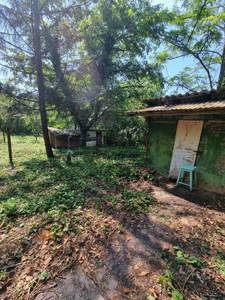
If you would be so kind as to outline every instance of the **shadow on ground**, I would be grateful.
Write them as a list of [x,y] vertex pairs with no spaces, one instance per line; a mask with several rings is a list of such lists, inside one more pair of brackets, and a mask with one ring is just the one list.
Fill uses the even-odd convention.
[[[225,296],[224,289],[225,278],[215,264],[218,253],[224,253],[224,236],[218,229],[225,231],[225,217],[223,204],[224,197],[196,189],[192,192],[182,187],[175,187],[173,183],[165,180],[164,184],[157,182],[142,182],[128,184],[130,189],[138,189],[147,191],[155,197],[156,202],[148,214],[138,216],[122,211],[115,211],[110,217],[122,224],[123,228],[122,234],[115,232],[104,242],[104,251],[96,241],[95,248],[101,252],[97,257],[91,255],[88,263],[75,263],[55,282],[56,286],[36,296],[36,300],[58,299],[63,300],[70,299],[78,300],[139,299],[157,299],[161,300],[172,299],[171,291],[159,282],[159,277],[165,277],[164,270],[170,270],[176,279],[173,287],[178,290],[188,299],[210,299],[214,298],[222,300]],[[184,258],[185,263],[179,264],[177,257],[177,250],[173,250],[175,245],[185,257],[194,257],[201,262],[201,268],[187,263],[188,259]],[[101,206],[107,205],[102,201]]]

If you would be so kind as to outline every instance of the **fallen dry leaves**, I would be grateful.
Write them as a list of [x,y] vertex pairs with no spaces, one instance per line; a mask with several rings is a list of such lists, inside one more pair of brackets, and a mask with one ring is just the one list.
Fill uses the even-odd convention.
[[[224,240],[224,233],[225,225],[223,213],[207,210],[203,207],[197,207],[190,202],[188,207],[187,201],[175,199],[167,197],[164,204],[162,198],[165,192],[160,191],[160,199],[157,204],[148,215],[137,216],[126,212],[120,202],[119,211],[114,216],[103,213],[99,214],[96,210],[92,209],[75,210],[67,213],[67,218],[71,223],[70,231],[64,231],[59,240],[54,239],[52,232],[53,223],[44,228],[39,227],[37,232],[32,231],[33,223],[40,224],[44,221],[41,217],[33,217],[32,221],[26,220],[26,227],[9,227],[0,231],[0,269],[6,269],[7,277],[0,281],[0,291],[4,291],[4,296],[9,299],[18,300],[20,296],[25,300],[39,299],[42,291],[51,288],[43,281],[39,279],[40,274],[48,274],[53,281],[52,286],[57,285],[55,281],[62,276],[63,271],[75,264],[82,265],[86,273],[97,286],[99,284],[96,273],[101,272],[101,267],[107,265],[106,260],[110,249],[114,251],[116,259],[114,263],[120,262],[120,266],[127,269],[125,273],[133,284],[132,289],[128,284],[115,292],[115,299],[119,300],[134,295],[132,299],[146,299],[145,292],[160,300],[171,299],[171,295],[167,294],[167,290],[159,287],[158,276],[164,276],[163,270],[171,268],[173,275],[177,280],[181,290],[185,287],[184,292],[188,299],[203,299],[200,294],[216,295],[216,288],[221,291],[224,289],[225,277],[219,270],[216,260],[218,253],[224,253],[225,249]],[[176,253],[173,246],[178,246],[182,252],[198,258],[202,263],[202,268],[196,273],[193,266],[186,264],[178,268],[176,264]],[[72,230],[74,215],[79,214],[80,222],[76,229]],[[134,238],[132,227],[135,227],[136,232],[142,232],[143,237]],[[145,239],[153,238],[151,248],[145,247]],[[122,225],[123,229],[120,234],[117,229]],[[189,279],[190,271],[194,274]],[[160,256],[165,252],[166,258]],[[105,201],[106,207],[111,206]],[[190,294],[194,290],[195,296]],[[143,249],[139,250],[142,243]],[[157,197],[157,191],[155,191],[155,197]],[[156,261],[159,266],[155,266]]]

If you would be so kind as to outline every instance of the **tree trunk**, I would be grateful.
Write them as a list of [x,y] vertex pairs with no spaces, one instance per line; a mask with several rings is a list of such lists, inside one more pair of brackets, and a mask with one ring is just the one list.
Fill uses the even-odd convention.
[[3,122],[3,142],[5,143],[6,142],[5,137],[6,130],[6,126]]
[[10,126],[7,126],[6,129],[7,136],[8,146],[9,162],[11,166],[12,168],[13,166],[12,154],[11,139],[11,130]]
[[19,133],[20,129],[19,131],[20,123],[19,125],[20,121],[18,116],[16,119],[16,132],[17,136],[20,132]]
[[42,66],[41,48],[40,35],[40,18],[38,4],[38,0],[33,0],[34,25],[34,30],[33,35],[35,54],[36,66],[37,74],[37,78],[39,97],[39,109],[41,117],[42,129],[43,136],[46,150],[47,157],[52,157],[54,156],[52,150],[48,134],[47,117],[45,105],[45,97],[44,82],[44,78]]
[[225,78],[225,36],[224,38],[224,43],[222,56],[222,60],[220,70],[219,78],[217,88],[217,90],[220,90],[223,86],[225,80],[224,76]]
[[88,129],[85,127],[80,127],[81,132],[80,145],[81,146],[86,146],[87,134]]

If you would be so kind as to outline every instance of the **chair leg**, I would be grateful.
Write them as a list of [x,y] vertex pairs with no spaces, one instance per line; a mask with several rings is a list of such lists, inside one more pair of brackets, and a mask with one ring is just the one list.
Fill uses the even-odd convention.
[[195,180],[195,187],[197,187],[197,172],[196,169],[194,173],[196,174],[194,174]]
[[193,177],[193,173],[191,170],[190,175],[190,191],[192,191]]
[[184,172],[186,171],[182,170],[181,169],[181,173],[180,178],[181,176],[180,181],[183,182],[184,180]]
[[181,171],[182,170],[179,170],[178,177],[177,176],[176,187],[178,184],[180,179]]

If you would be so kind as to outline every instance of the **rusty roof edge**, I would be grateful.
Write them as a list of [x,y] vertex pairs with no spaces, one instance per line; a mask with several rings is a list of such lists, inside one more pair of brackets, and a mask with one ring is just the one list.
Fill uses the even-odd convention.
[[146,116],[152,114],[166,114],[171,113],[179,115],[180,113],[189,112],[203,112],[220,110],[221,114],[225,114],[225,99],[223,100],[214,101],[210,101],[203,103],[185,103],[174,105],[164,106],[160,106],[150,107],[139,109],[128,111],[127,111],[125,115],[128,116],[141,116],[145,115]]
[[163,97],[158,97],[146,99],[143,102],[148,104],[148,106],[162,106],[166,104],[175,103],[180,103],[189,102],[189,101],[193,103],[193,101],[198,102],[210,101],[225,99],[225,88],[223,88],[219,90],[218,91],[213,89],[214,90],[206,91],[204,90],[200,92],[194,91],[196,92],[183,94],[173,95],[169,96],[167,95]]

